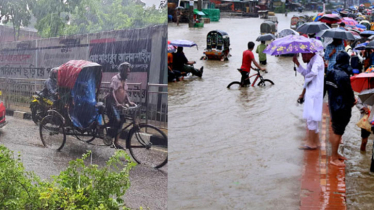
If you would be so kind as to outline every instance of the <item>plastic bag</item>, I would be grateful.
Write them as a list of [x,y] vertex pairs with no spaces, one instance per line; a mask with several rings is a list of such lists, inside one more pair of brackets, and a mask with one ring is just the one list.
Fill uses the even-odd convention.
[[367,130],[369,132],[371,132],[371,126],[368,120],[369,115],[367,114],[365,114],[359,121],[356,125],[361,128]]

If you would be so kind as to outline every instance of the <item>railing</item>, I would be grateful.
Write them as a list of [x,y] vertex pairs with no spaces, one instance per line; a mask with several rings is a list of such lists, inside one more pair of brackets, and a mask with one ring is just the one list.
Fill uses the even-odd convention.
[[[148,83],[146,90],[139,88],[143,85],[140,83],[128,83],[129,88],[128,93],[132,101],[138,104],[142,104],[142,118],[145,122],[156,126],[163,129],[167,129],[168,125],[168,112],[167,89],[167,84],[158,84]],[[1,93],[0,98],[4,103],[6,109],[18,111],[30,112],[30,102],[34,93],[43,89],[44,85],[45,79],[34,79],[12,78],[0,78],[0,89]],[[104,97],[109,93],[109,82],[103,82],[101,85],[98,97],[99,101],[104,101]]]

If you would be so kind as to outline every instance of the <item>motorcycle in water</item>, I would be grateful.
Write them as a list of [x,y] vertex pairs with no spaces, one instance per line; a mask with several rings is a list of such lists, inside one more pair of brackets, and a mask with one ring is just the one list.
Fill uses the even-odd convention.
[[34,122],[34,123],[38,125],[41,120],[47,115],[47,111],[52,108],[54,102],[49,99],[44,97],[41,92],[35,92],[33,96],[32,95],[33,98],[30,104],[32,119]]

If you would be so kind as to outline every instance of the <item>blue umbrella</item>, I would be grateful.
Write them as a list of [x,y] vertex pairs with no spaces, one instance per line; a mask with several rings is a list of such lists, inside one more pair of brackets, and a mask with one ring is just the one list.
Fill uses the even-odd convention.
[[197,44],[192,41],[186,40],[174,40],[170,42],[170,46],[171,45],[179,47],[191,47],[196,46],[197,48]]
[[358,45],[353,49],[356,50],[365,50],[365,48],[368,43],[362,43]]
[[367,27],[365,25],[357,24],[356,27],[363,29],[365,29],[366,31]]
[[168,48],[167,52],[169,53],[173,53],[176,52],[176,48],[172,45],[171,46],[169,43]]
[[374,35],[374,31],[370,31],[366,30],[368,31],[364,31],[359,34],[362,36],[369,36]]
[[353,10],[357,10],[354,6],[350,6],[349,9]]

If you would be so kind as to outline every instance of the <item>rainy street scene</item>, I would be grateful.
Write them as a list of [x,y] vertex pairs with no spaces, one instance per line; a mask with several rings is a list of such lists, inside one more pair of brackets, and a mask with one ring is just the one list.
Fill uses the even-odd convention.
[[372,129],[374,125],[371,111],[374,103],[373,62],[374,37],[372,3],[352,1],[321,2],[316,1],[168,1],[168,83],[170,146],[168,188],[168,209],[175,209],[373,209],[374,170]]
[[166,68],[167,24],[167,2],[152,0],[96,0],[78,1],[32,0],[24,1],[4,0],[0,6],[0,209],[154,209],[158,210],[167,209],[168,151],[168,97]]

